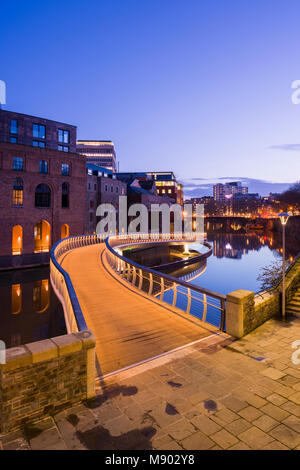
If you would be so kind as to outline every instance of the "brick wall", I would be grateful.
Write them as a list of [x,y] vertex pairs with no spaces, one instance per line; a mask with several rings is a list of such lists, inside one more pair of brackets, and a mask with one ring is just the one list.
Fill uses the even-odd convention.
[[82,400],[93,398],[95,394],[94,386],[95,380],[95,339],[91,331],[87,330],[42,341],[6,350],[6,364],[0,364],[0,432],[4,434],[71,405]]
[[[38,149],[21,145],[0,143],[0,218],[1,222],[0,243],[0,267],[15,266],[38,264],[41,256],[26,256],[34,253],[34,226],[43,219],[51,224],[51,245],[61,239],[61,228],[63,224],[68,224],[71,236],[84,234],[86,186],[86,176],[85,163],[80,155],[45,149]],[[35,207],[35,189],[37,185],[42,183],[47,184],[51,190],[51,207],[47,208]],[[22,255],[15,255],[12,260],[12,230],[14,225],[21,225],[23,229],[23,248]],[[13,206],[13,185],[16,177],[23,178],[24,198],[22,207]],[[62,208],[62,185],[66,181],[69,185],[69,208]],[[13,170],[13,157],[23,157],[24,171]],[[49,170],[48,174],[39,174],[39,160],[48,160]],[[62,162],[70,165],[70,176],[63,176],[61,169]],[[46,255],[46,262],[50,259]]]
[[[64,145],[68,146],[70,152],[76,152],[76,140],[77,130],[75,126],[43,118],[5,110],[0,110],[0,141],[5,142],[10,142],[10,137],[17,137],[17,142],[25,145],[32,146],[33,140],[39,140],[44,142],[46,148],[57,150],[59,145]],[[45,125],[45,139],[41,139],[33,137],[33,124]],[[61,144],[58,140],[58,131],[59,129],[69,131],[69,144]],[[18,121],[18,134],[10,134],[10,124],[12,119]]]

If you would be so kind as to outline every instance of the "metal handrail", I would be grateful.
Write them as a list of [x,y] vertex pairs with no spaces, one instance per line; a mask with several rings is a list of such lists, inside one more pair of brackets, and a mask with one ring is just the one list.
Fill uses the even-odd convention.
[[[116,252],[109,244],[110,237],[105,238],[105,243],[108,250],[120,259],[130,264],[136,268],[141,269],[149,273],[155,274],[171,282],[175,282],[180,285],[190,288],[192,284],[187,282],[158,271],[148,268],[133,261]],[[204,293],[218,299],[222,300],[226,300],[226,296],[222,294],[217,293],[208,289],[194,285],[192,285],[193,290],[197,291],[200,293]]]
[[[86,330],[87,326],[75,291],[69,275],[62,267],[57,260],[59,258],[66,252],[72,249],[91,244],[98,243],[99,237],[92,235],[88,235],[86,236],[68,237],[57,242],[52,248],[50,254],[50,278],[52,286],[56,294],[63,306],[64,314],[68,333]],[[103,243],[104,239],[101,240]]]
[[[191,303],[192,299],[199,301],[204,305],[205,312],[208,305],[216,309],[221,312],[219,326],[223,332],[225,328],[226,302],[226,296],[202,287],[197,286],[169,275],[141,265],[120,254],[116,249],[122,245],[120,238],[116,236],[116,245],[110,246],[114,241],[114,237],[107,237],[105,240],[106,247],[112,259],[107,256],[107,260],[113,269],[127,281],[142,290],[144,280],[149,282],[149,287],[144,291],[148,290],[148,294],[160,297],[160,300],[163,300],[164,294],[167,290],[174,290],[174,296],[172,304],[175,307],[178,293],[187,296],[187,306],[184,310],[190,314]],[[207,296],[216,299],[220,302],[219,306],[207,301]],[[203,295],[203,299],[191,294],[192,290],[197,293]],[[187,293],[176,288],[180,286],[187,290]],[[155,282],[158,286],[156,290],[152,287]],[[149,275],[149,278],[144,276],[144,274]],[[159,278],[159,282],[154,279]],[[150,235],[147,234],[148,240]],[[180,240],[183,240],[182,235]],[[137,280],[139,281],[137,285]]]
[[[115,251],[120,246],[130,242],[155,242],[184,241],[189,242],[194,241],[193,235],[187,236],[183,238],[182,234],[174,234],[168,235],[160,235],[153,238],[152,234],[139,234],[131,236],[125,235],[104,238],[103,236],[95,235],[90,235],[71,237],[66,238],[56,243],[53,247],[50,254],[50,277],[53,288],[56,294],[63,306],[68,333],[82,330],[87,328],[83,314],[75,291],[69,275],[60,265],[59,260],[64,254],[70,250],[93,244],[102,243],[105,241],[107,258],[110,265],[114,267],[116,263],[108,258],[113,257],[116,262],[122,265],[122,269],[115,269],[124,279],[142,289],[143,282],[149,282],[147,293],[157,296],[163,301],[164,293],[173,290],[174,294],[172,306],[176,306],[177,295],[184,295],[187,299],[187,305],[186,312],[190,313],[192,301],[200,301],[203,305],[203,312],[202,319],[205,320],[208,306],[217,310],[221,314],[218,320],[220,329],[224,332],[225,326],[226,296],[212,291],[208,289],[196,286],[185,281],[146,267],[132,261]],[[221,303],[218,305],[213,303],[214,299]],[[187,293],[178,288],[180,287],[187,290]],[[212,299],[207,302],[207,295]],[[113,248],[112,245],[115,240],[116,244]],[[196,296],[201,294],[203,299]],[[146,274],[150,278],[145,278]],[[206,257],[207,253],[202,254]]]

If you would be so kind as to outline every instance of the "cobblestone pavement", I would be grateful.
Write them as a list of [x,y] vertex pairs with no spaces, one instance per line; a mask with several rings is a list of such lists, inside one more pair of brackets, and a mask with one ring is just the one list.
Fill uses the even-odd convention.
[[300,318],[293,318],[286,322],[273,319],[242,339],[234,342],[227,338],[210,338],[147,364],[122,373],[97,385],[98,393],[97,399],[88,404],[81,404],[19,431],[8,434],[0,439],[3,449],[137,449],[189,449],[300,449],[300,366],[292,363],[293,342],[300,339]]

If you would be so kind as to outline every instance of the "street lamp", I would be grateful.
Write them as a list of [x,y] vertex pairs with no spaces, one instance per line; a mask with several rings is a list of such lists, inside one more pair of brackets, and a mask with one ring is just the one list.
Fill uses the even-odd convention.
[[290,216],[290,215],[291,214],[282,212],[283,213],[277,214],[280,219],[282,226],[282,247],[283,253],[282,272],[282,315],[284,318],[285,314],[285,227],[287,223]]

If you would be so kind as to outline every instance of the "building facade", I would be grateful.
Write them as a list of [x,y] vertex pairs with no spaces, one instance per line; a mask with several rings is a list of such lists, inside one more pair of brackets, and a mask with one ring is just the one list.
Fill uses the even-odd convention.
[[237,181],[238,182],[231,182],[224,184],[220,183],[213,186],[214,200],[217,201],[226,201],[226,199],[231,199],[229,198],[236,196],[234,195],[244,194],[244,195],[248,193],[248,188],[247,186],[243,186],[241,182]]
[[[110,203],[115,207],[117,216],[117,221],[118,222],[119,204],[119,196],[127,196],[127,184],[117,179],[115,174],[112,171],[105,168],[98,167],[92,164],[87,164],[86,173],[87,171],[86,194],[86,207],[85,230],[85,234],[91,234],[96,232],[97,223],[99,222],[100,218],[96,216],[97,207],[103,203]],[[117,222],[117,229],[118,229],[118,223]]]
[[77,152],[82,155],[86,156],[86,163],[90,163],[100,167],[105,168],[114,172],[116,171],[116,155],[113,142],[109,141],[85,140],[77,140]]
[[28,266],[49,262],[49,252],[53,244],[62,238],[72,235],[82,234],[84,230],[86,185],[85,163],[79,155],[75,153],[62,151],[14,143],[0,142],[0,218],[2,225],[0,236],[0,268]]
[[2,142],[26,145],[38,148],[44,148],[66,152],[76,152],[76,127],[71,125],[34,116],[14,112],[0,109],[0,141]]
[[183,185],[178,182],[172,170],[167,172],[147,172],[147,175],[153,179],[154,179],[157,189],[158,194],[162,196],[167,196],[172,199],[176,203],[182,205],[183,203]]

